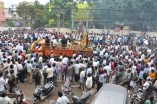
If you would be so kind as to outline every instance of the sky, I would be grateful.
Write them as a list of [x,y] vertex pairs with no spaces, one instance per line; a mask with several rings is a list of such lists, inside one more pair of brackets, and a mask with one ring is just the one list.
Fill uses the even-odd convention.
[[[0,0],[0,1],[4,2],[5,8],[8,8],[12,6],[10,5],[18,5],[18,3],[23,2],[21,1],[34,2],[36,0]],[[42,4],[46,4],[49,0],[37,0]]]

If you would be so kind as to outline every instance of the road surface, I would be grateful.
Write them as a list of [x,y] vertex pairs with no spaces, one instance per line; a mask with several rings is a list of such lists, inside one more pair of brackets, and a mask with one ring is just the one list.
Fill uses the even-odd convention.
[[[35,85],[34,84],[30,84],[26,82],[24,83],[19,83],[17,86],[21,89],[23,90],[21,91],[24,91],[26,98],[29,103],[30,104],[32,104],[33,92],[35,88]],[[50,100],[55,100],[56,101],[58,97],[57,93],[59,92],[57,91],[61,91],[61,87],[63,86],[64,82],[60,82],[62,81],[58,82],[58,85],[60,86],[56,86],[54,90],[50,95],[50,97],[49,95],[46,99],[39,103],[40,104],[49,104]],[[75,93],[73,94],[79,97],[82,95],[82,90],[76,86],[78,86],[78,82],[76,85],[76,83],[72,83],[72,84],[77,87],[74,87],[72,88],[72,92]],[[88,100],[87,104],[90,104],[91,99],[93,99],[94,96],[93,94],[93,97],[92,97]],[[94,90],[95,92],[95,89]]]

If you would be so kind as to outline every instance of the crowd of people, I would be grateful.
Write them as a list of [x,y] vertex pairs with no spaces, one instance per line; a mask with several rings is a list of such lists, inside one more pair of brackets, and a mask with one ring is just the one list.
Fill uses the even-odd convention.
[[[62,41],[63,39],[67,41],[70,40],[81,40],[83,36],[78,34],[72,33],[68,33],[64,34],[55,32],[39,31],[32,32],[28,30],[9,30],[7,31],[0,32],[0,62],[1,66],[0,75],[0,91],[1,95],[0,102],[5,100],[9,100],[4,98],[7,88],[11,94],[13,92],[13,88],[17,86],[18,83],[27,83],[26,80],[27,79],[29,84],[42,85],[41,80],[44,79],[44,83],[51,81],[53,81],[56,87],[58,84],[58,80],[64,81],[68,78],[72,82],[79,84],[79,87],[84,91],[88,91],[96,88],[98,92],[103,85],[107,83],[111,83],[118,84],[124,86],[129,90],[133,88],[137,84],[143,86],[143,89],[149,92],[152,87],[150,86],[154,86],[153,89],[157,92],[157,72],[156,68],[157,64],[157,59],[155,50],[148,47],[143,47],[133,44],[135,37],[129,35],[123,36],[103,34],[90,33],[88,37],[90,42],[92,41],[91,49],[93,54],[86,56],[82,53],[76,55],[75,53],[70,57],[60,54],[60,57],[54,57],[53,52],[49,57],[45,58],[41,52],[38,54],[29,50],[31,43],[41,38],[46,39],[55,44]],[[56,104],[66,104],[70,101],[60,92],[58,92],[59,97]],[[154,104],[154,98],[148,95],[145,99],[145,104]],[[155,41],[147,41],[150,43],[147,45],[150,45]],[[64,102],[66,103],[61,103],[61,101]],[[11,104],[10,102],[6,104]]]

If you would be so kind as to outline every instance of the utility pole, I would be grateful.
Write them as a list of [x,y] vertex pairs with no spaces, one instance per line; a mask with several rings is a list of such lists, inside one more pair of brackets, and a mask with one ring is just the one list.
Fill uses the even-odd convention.
[[88,25],[89,21],[89,8],[87,8],[87,10],[86,15],[87,13],[86,18],[86,32],[88,33],[89,32],[88,27],[89,23]]
[[[74,6],[72,6],[71,13],[71,27],[73,30],[74,26]],[[72,1],[72,5],[74,5],[74,4],[73,0]]]
[[14,24],[14,14],[15,10],[14,12],[14,6],[16,5],[11,5],[11,9],[12,21]]
[[74,10],[72,6],[71,15],[71,21],[72,25],[71,23],[72,30],[74,27]]
[[60,7],[57,11],[57,24],[58,32],[60,32],[60,26],[61,22],[60,15],[61,10]]

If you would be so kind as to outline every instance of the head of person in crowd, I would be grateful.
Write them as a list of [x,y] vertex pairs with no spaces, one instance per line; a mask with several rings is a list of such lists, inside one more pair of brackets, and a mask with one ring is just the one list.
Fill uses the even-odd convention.
[[28,59],[27,63],[30,64],[31,63]]
[[76,64],[79,64],[79,61],[77,59]]
[[131,73],[131,70],[129,69],[128,68],[127,73]]
[[49,64],[47,64],[48,68],[51,68],[51,64],[47,63]]
[[58,96],[61,97],[63,96],[63,93],[60,91],[58,91]]
[[1,95],[1,97],[6,97],[6,95],[7,97],[6,92],[2,92]]
[[0,77],[4,76],[3,75],[3,71],[0,71]]
[[53,67],[57,66],[56,65],[56,63],[53,63]]

